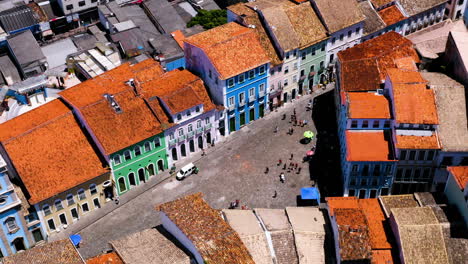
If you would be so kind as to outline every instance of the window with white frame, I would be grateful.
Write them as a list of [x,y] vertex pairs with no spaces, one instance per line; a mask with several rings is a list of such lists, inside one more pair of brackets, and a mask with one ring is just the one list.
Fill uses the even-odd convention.
[[192,132],[193,131],[193,127],[192,124],[189,124],[188,127],[188,132]]
[[311,52],[314,57],[316,55],[316,51],[315,47],[313,47]]
[[86,195],[84,190],[82,189],[81,188],[78,192],[78,196],[80,200],[82,200],[86,199]]
[[241,92],[243,93],[239,93],[239,101],[240,103],[244,103],[245,101],[245,93]]
[[178,131],[179,138],[180,137],[184,135],[184,131],[181,127]]
[[211,118],[207,117],[205,119],[205,124],[210,124],[210,119]]
[[116,155],[113,157],[114,165],[119,165],[121,163],[121,159],[120,155],[116,154],[118,155]]
[[201,128],[202,122],[201,120],[197,120],[197,128]]
[[297,82],[297,76],[295,74],[293,77],[293,82]]
[[174,133],[171,133],[169,136],[170,141],[171,140],[174,140]]
[[265,66],[263,65],[259,67],[259,75],[263,75],[265,72]]
[[238,75],[239,83],[243,83],[245,80],[245,76],[243,72],[241,75],[240,73],[239,77]]
[[234,85],[234,79],[232,78],[228,80],[228,87],[233,87]]
[[74,198],[72,194],[68,194],[67,197],[66,196],[68,206],[70,206],[74,204],[75,203]]
[[186,114],[187,116],[191,116],[191,111],[189,110],[187,110]]
[[60,200],[56,200],[54,204],[56,209],[56,211],[62,210],[63,208],[62,201]]
[[161,146],[160,138],[159,137],[155,137],[154,139],[154,143],[156,148]]
[[264,85],[263,83],[259,85],[259,92],[266,92],[265,89],[265,83]]
[[145,152],[147,152],[151,150],[151,146],[150,141],[149,143],[148,141],[144,143],[144,148]]
[[293,69],[296,70],[298,69],[298,63],[294,63],[293,65]]
[[253,97],[255,94],[255,88],[250,88],[249,91],[249,97]]
[[178,114],[177,116],[177,120],[181,120],[182,118],[181,114]]
[[285,87],[288,86],[288,79],[285,79],[284,82],[284,84],[283,84]]
[[302,52],[302,60],[305,60],[306,58],[307,52],[303,51],[305,52]]
[[255,76],[255,70],[251,70],[249,73],[249,79],[253,79]]
[[12,216],[10,217],[8,217],[5,221],[5,225],[6,225],[9,232],[13,232],[17,230],[18,228],[16,221],[16,219]]
[[91,184],[89,188],[90,190],[90,194],[92,195],[97,194],[98,191],[97,188],[96,184]]
[[49,219],[47,222],[48,224],[49,230],[54,231],[55,231],[56,227],[53,219]]
[[200,112],[200,107],[198,106],[197,105],[195,110],[197,113]]
[[290,52],[286,52],[286,59],[289,59],[290,55]]
[[131,152],[128,150],[127,149],[124,153],[124,159],[127,161],[131,159]]
[[140,146],[135,146],[134,148],[134,152],[135,156],[137,156],[141,155],[141,150]]
[[229,103],[228,101],[229,105],[230,106],[234,106],[235,105],[235,101],[234,97],[231,97],[228,99]]
[[42,209],[45,215],[46,216],[51,214],[50,206],[46,204],[44,205],[43,205]]
[[285,66],[284,74],[285,73],[286,75],[289,71],[289,66]]

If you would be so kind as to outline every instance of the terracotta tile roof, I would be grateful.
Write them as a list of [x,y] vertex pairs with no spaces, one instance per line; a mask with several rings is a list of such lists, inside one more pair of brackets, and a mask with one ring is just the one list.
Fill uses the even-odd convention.
[[336,208],[334,211],[336,222],[338,229],[338,235],[341,259],[342,261],[361,260],[369,260],[372,258],[372,254],[370,240],[368,224],[364,215],[361,209],[347,208]]
[[383,29],[387,26],[386,25],[374,8],[368,1],[363,1],[359,3],[358,4],[358,5],[361,11],[364,15],[365,17],[363,31],[363,35],[368,35]]
[[450,166],[452,167],[448,167],[447,169],[454,177],[460,188],[460,189],[464,190],[467,186],[468,182],[468,166]]
[[372,259],[371,264],[393,264],[396,262],[394,262],[391,250],[372,250]]
[[281,64],[282,62],[277,53],[272,43],[271,42],[269,37],[263,26],[262,22],[261,22],[258,14],[252,9],[243,3],[237,3],[239,4],[232,5],[226,8],[238,16],[242,18],[242,23],[246,25],[251,25],[255,26],[254,31],[255,31],[260,42],[266,53],[270,59],[271,63],[271,66],[275,66]]
[[[413,71],[417,71],[418,69],[413,58],[411,57],[404,57],[402,58],[393,60],[395,61],[395,64],[398,69]],[[387,69],[387,71],[390,70],[392,69]]]
[[416,1],[412,0],[398,0],[398,1],[401,6],[410,17],[428,10],[438,5],[444,4],[448,0],[420,0]]
[[250,254],[238,235],[221,217],[219,212],[211,208],[204,200],[201,193],[189,195],[167,203],[157,206],[157,210],[163,212],[188,238],[193,243],[204,260],[208,263],[237,263],[241,264],[254,263]]
[[395,0],[371,0],[371,1],[374,6],[374,7],[378,8],[379,7],[387,4]]
[[306,3],[307,4],[302,4],[291,7],[285,10],[288,17],[299,40],[300,49],[310,46],[323,40],[327,38],[327,33],[325,28],[320,21],[320,20],[310,4]]
[[121,113],[117,113],[110,104],[108,100],[103,97],[98,101],[91,105],[83,107],[80,110],[94,134],[102,145],[107,155],[109,155],[127,147],[163,132],[163,130],[159,121],[152,112],[143,99],[135,95],[133,88],[129,87],[125,90],[113,95],[115,100],[121,109]]
[[396,5],[393,5],[391,6],[378,11],[379,14],[382,19],[386,24],[388,26],[392,25],[405,19],[407,18],[404,16]]
[[390,217],[391,211],[391,209],[396,208],[403,208],[418,207],[419,205],[412,194],[407,194],[409,195],[397,195],[381,196],[378,198],[383,208],[387,218]]
[[409,71],[397,69],[392,69],[387,71],[391,84],[392,82],[394,118],[397,123],[422,124],[439,124],[435,99],[435,95],[433,90],[427,88],[427,81],[423,79],[420,73],[416,71]]
[[[29,204],[34,204],[58,194],[101,175],[107,172],[103,167],[102,163],[70,110],[65,113],[40,124],[26,132],[16,130],[20,133],[2,143],[10,158],[29,194]],[[40,119],[40,114],[47,112],[47,108],[51,108],[51,112],[65,107],[56,105],[61,103],[58,99],[44,105],[40,111],[31,111],[20,116],[26,120]],[[8,128],[10,122],[6,122],[3,128]],[[10,129],[15,130],[16,121]],[[24,146],[35,146],[32,149]]]
[[355,197],[327,197],[325,198],[327,203],[329,213],[332,217],[334,214],[334,209],[339,208],[355,208],[353,209],[359,208],[358,199]]
[[220,75],[220,78],[224,80],[269,62],[269,59],[254,30],[242,26],[234,22],[231,22],[204,32],[197,34],[185,39],[185,42],[198,47],[204,51]]
[[396,147],[400,149],[440,149],[441,147],[439,143],[438,138],[436,133],[434,133],[430,136],[426,136],[408,135],[397,135],[396,138]]
[[[127,90],[129,86],[124,83],[137,76],[142,81],[146,81],[153,78],[153,75],[158,75],[163,72],[159,63],[151,59],[149,59],[132,66],[128,63],[123,64],[94,78],[81,83],[69,89],[60,92],[60,96],[71,102],[78,108],[94,103],[102,99],[103,94],[107,93],[110,94],[115,94]],[[139,71],[142,74],[138,75]]]
[[358,201],[359,205],[363,212],[366,218],[369,228],[369,232],[371,245],[372,249],[391,249],[392,247],[389,242],[386,228],[384,223],[386,219],[383,210],[380,205],[378,199],[359,199]]
[[316,5],[329,31],[329,33],[333,33],[340,30],[360,22],[364,20],[365,18],[358,6],[357,0],[342,0],[338,1],[332,0],[315,0]]
[[34,247],[25,251],[3,258],[2,262],[5,264],[18,264],[22,263],[33,264],[54,264],[58,263],[63,264],[83,264],[85,263],[80,256],[78,252],[70,241],[69,239],[65,239],[48,243]]
[[272,32],[282,49],[286,52],[299,48],[300,45],[299,38],[294,29],[290,21],[288,16],[283,8],[274,6],[268,8],[262,9],[261,12],[263,16],[265,21],[270,27],[270,32]]
[[171,33],[171,34],[174,39],[183,50],[184,48],[183,40],[185,39],[185,37],[182,31],[181,30],[177,30]]
[[338,56],[341,66],[341,88],[346,91],[366,91],[379,89],[384,81],[386,76],[386,70],[389,68],[395,68],[395,60],[407,57],[412,57],[416,63],[420,61],[411,41],[392,31],[370,40],[364,42],[351,48],[339,52]]
[[389,102],[383,95],[379,95],[375,93],[361,92],[350,92],[346,93],[348,102],[348,118],[357,119],[389,119],[390,115]]
[[104,254],[91,258],[86,261],[86,264],[124,264],[124,263],[120,257],[114,252],[112,252],[110,253]]
[[391,143],[388,135],[386,135],[384,131],[380,130],[375,130],[366,132],[362,131],[355,131],[347,130],[346,133],[347,155],[347,161],[391,161],[395,160],[390,145]]
[[196,106],[202,104],[205,112],[207,112],[216,109],[210,98],[202,80],[187,70],[172,70],[149,82],[141,84],[139,88],[143,94],[148,100],[152,101],[158,97],[167,104],[172,114],[175,114]]
[[4,141],[11,138],[19,135],[29,131],[34,128],[60,116],[71,111],[68,107],[59,100],[54,100],[41,107],[38,107],[28,112],[29,114],[20,115],[12,119],[7,122],[0,124],[0,141]]

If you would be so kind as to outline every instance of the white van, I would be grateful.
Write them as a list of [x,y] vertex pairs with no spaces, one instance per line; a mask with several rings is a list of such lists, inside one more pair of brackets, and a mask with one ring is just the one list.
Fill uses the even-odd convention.
[[196,174],[198,173],[198,169],[193,163],[189,163],[180,169],[176,176],[177,181],[178,180],[181,180],[189,176],[194,173]]

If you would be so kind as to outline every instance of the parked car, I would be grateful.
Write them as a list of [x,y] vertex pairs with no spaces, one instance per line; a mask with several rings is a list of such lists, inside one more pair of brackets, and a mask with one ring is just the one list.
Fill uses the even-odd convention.
[[180,169],[176,176],[177,181],[178,180],[181,180],[191,175],[192,174],[196,174],[200,171],[199,170],[193,163],[189,163]]

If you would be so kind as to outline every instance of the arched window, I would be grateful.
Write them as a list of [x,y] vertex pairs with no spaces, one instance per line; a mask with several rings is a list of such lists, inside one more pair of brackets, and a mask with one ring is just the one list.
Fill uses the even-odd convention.
[[118,179],[118,181],[119,189],[121,193],[126,191],[126,186],[124,177],[122,177]]
[[119,165],[121,163],[121,159],[120,155],[116,155],[113,157],[114,163],[115,165]]
[[155,137],[154,139],[154,143],[156,148],[161,146],[160,138],[159,137]]
[[90,188],[90,192],[92,196],[93,195],[97,193],[98,192],[96,184],[91,184],[89,188]]
[[0,198],[0,205],[2,205],[6,203],[7,201],[7,196],[5,195],[1,195]]
[[151,146],[150,142],[145,142],[144,146],[145,152],[147,152],[151,150]]
[[124,157],[126,161],[130,160],[131,159],[131,155],[130,150],[129,152],[128,150],[124,152]]
[[141,150],[140,146],[136,146],[134,149],[134,152],[135,156],[139,156],[141,154]]
[[62,210],[63,208],[62,201],[60,200],[56,200],[54,204],[56,209],[56,211]]
[[44,204],[46,205],[43,205],[43,211],[45,215],[46,216],[51,214],[50,206],[48,204]]
[[16,220],[15,218],[11,216],[12,217],[8,217],[5,221],[6,222],[4,222],[7,227],[7,228],[9,232],[13,232],[17,230],[18,228],[17,223],[16,225]]

